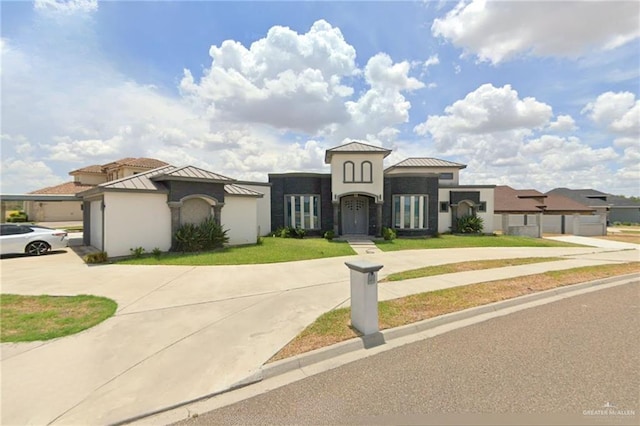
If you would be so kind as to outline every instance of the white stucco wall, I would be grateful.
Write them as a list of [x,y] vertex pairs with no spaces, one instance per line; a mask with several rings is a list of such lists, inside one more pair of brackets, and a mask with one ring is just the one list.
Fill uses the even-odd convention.
[[259,235],[267,235],[271,233],[271,185],[266,185],[250,184],[240,183],[239,185],[263,194],[265,195],[261,198],[257,198],[257,207]]
[[101,199],[99,200],[91,201],[90,206],[90,245],[100,250],[103,250],[103,225],[102,227],[103,219],[101,207],[102,201]]
[[231,245],[252,244],[256,243],[258,234],[258,211],[256,197],[236,196],[225,195],[225,204],[221,211],[221,224],[223,228],[228,230],[229,244]]
[[483,233],[493,233],[495,229],[494,226],[494,188],[484,188],[459,186],[454,188],[450,187],[439,188],[438,219],[438,232],[442,233],[446,232],[450,232],[452,224],[452,218],[451,207],[447,213],[439,212],[439,202],[449,201],[449,192],[468,192],[475,191],[480,192],[480,202],[486,202],[486,212],[478,212],[475,214],[483,219],[484,227]]
[[[384,153],[375,153],[350,154],[341,153],[333,153],[331,160],[332,186],[332,193],[335,199],[342,194],[353,193],[365,193],[370,194],[382,200],[384,195],[383,188],[384,170],[383,163]],[[372,183],[344,183],[344,162],[350,161],[354,163],[355,180],[361,180],[361,164],[365,161],[370,161],[372,165]]]
[[74,177],[74,181],[89,185],[97,185],[106,182],[106,175],[98,174],[75,174]]
[[130,248],[142,247],[149,253],[156,247],[165,252],[171,248],[171,216],[166,194],[146,193],[132,193],[108,192],[104,194],[105,210],[105,222],[104,249],[110,257],[130,255]]

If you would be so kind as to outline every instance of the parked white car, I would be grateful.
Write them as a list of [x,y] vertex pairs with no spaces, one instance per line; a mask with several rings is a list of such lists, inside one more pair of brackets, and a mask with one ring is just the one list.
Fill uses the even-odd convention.
[[68,233],[63,230],[54,229],[28,224],[0,224],[0,252],[2,255],[24,253],[31,255],[41,255],[51,250],[56,250],[68,247]]

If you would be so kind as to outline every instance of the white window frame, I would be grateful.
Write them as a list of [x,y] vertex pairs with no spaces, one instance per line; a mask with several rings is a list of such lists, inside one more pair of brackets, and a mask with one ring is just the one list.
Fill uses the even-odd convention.
[[[428,202],[429,196],[425,194],[401,194],[392,196],[392,218],[393,228],[398,229],[407,229],[424,230],[429,228]],[[407,224],[405,218],[407,199],[409,202],[409,221]],[[396,206],[399,202],[399,212],[396,214]]]
[[[288,194],[284,196],[285,222],[285,226],[310,230],[314,230],[321,229],[321,211],[320,194]],[[305,198],[308,198],[309,211],[305,211]],[[305,214],[308,215],[308,221],[309,227],[305,227]],[[314,207],[317,211],[317,217],[313,216]],[[300,211],[296,212],[296,205],[299,205]]]

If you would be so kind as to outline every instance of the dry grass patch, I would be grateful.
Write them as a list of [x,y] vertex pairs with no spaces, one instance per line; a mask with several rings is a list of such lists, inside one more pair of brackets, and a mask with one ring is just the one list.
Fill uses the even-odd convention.
[[504,267],[538,263],[562,260],[566,260],[558,257],[531,257],[529,258],[495,259],[491,260],[473,261],[464,262],[431,266],[391,274],[379,282],[395,281],[439,275],[460,272],[472,271]]
[[[381,330],[396,327],[466,309],[558,287],[615,276],[640,272],[640,262],[630,262],[632,263],[600,265],[570,269],[477,284],[418,294],[379,303],[379,326]],[[323,314],[312,324],[269,360],[271,362],[293,356],[362,335],[350,326],[350,308],[342,308]]]
[[636,244],[640,244],[640,234],[636,233],[625,233],[624,231],[619,233],[611,233],[606,236],[596,237],[598,238],[608,240],[631,243]]
[[75,296],[30,296],[3,294],[0,298],[1,317],[0,336],[0,342],[20,342],[46,340],[77,333],[98,324],[114,314],[118,306],[113,300],[102,297],[85,295]]

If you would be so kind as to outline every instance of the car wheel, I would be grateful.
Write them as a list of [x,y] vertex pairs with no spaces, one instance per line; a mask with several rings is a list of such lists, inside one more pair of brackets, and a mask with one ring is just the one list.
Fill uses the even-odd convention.
[[32,255],[32,256],[36,255],[41,255],[47,252],[50,248],[49,244],[45,242],[41,241],[36,241],[29,243],[26,247],[25,251],[28,255]]

